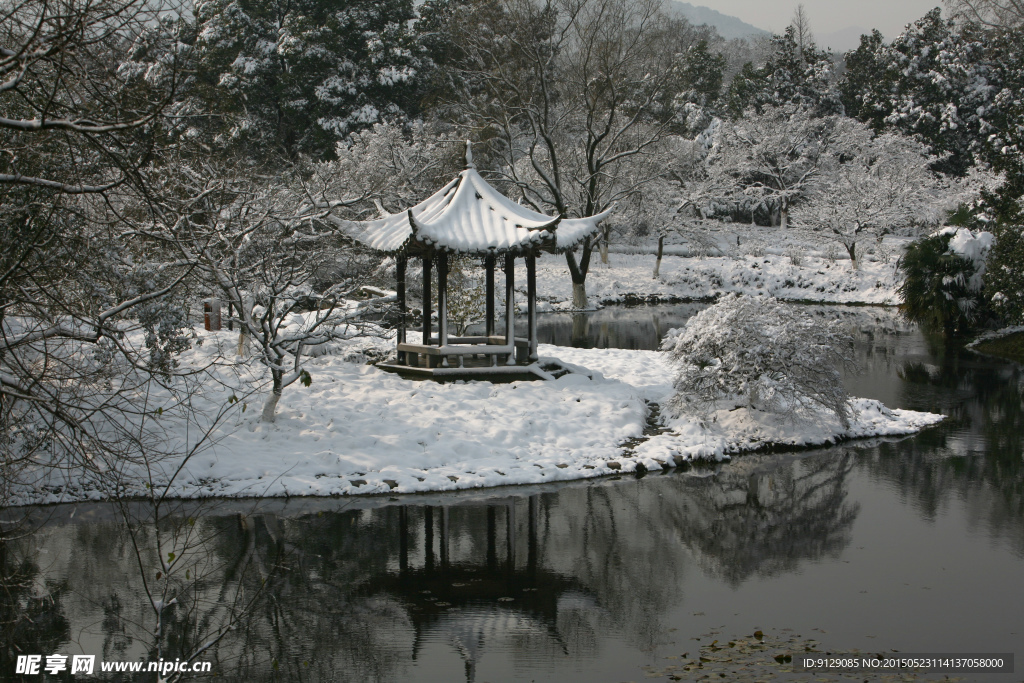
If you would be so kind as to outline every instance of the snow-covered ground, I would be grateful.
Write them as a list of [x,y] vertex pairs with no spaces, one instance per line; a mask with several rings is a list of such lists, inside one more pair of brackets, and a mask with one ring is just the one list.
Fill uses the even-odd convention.
[[[725,293],[736,292],[756,294],[767,293],[781,300],[828,303],[892,305],[898,303],[895,258],[863,260],[855,270],[850,260],[833,260],[815,255],[806,255],[796,260],[801,264],[796,266],[788,255],[765,252],[763,256],[736,256],[689,258],[676,255],[664,255],[658,278],[652,277],[656,258],[652,253],[610,253],[608,265],[601,263],[598,254],[594,254],[586,284],[589,304],[620,302],[635,299],[658,301],[711,299]],[[565,310],[571,306],[572,295],[569,271],[563,256],[546,256],[537,262],[538,292],[542,310]],[[526,283],[525,267],[522,273],[517,272],[517,282]]]
[[[908,434],[943,419],[936,415],[886,409],[875,401],[857,400],[849,431],[823,416],[812,424],[792,424],[766,414],[742,410],[724,411],[702,425],[697,418],[669,421],[670,431],[638,444],[646,426],[647,402],[665,403],[671,394],[672,370],[663,354],[654,351],[590,350],[542,345],[541,354],[596,371],[594,379],[574,373],[558,380],[499,384],[480,382],[442,384],[405,380],[362,362],[359,350],[390,348],[391,341],[358,339],[306,364],[313,381],[309,388],[296,384],[285,390],[275,423],[260,422],[258,407],[264,394],[243,393],[244,378],[261,372],[253,362],[243,370],[230,362],[214,366],[195,403],[206,416],[226,407],[225,417],[204,446],[189,459],[174,454],[158,461],[119,462],[99,475],[76,470],[29,469],[9,492],[12,505],[109,498],[111,480],[117,478],[122,495],[139,496],[165,489],[171,497],[336,495],[416,492],[557,481],[654,468],[693,459],[718,459],[771,444],[806,445],[823,444],[850,437]],[[198,332],[205,342],[182,355],[182,365],[204,366],[235,347],[236,334]],[[183,454],[198,436],[194,424],[187,430],[170,405],[156,418],[168,452]],[[162,399],[154,393],[148,403],[156,409]]]

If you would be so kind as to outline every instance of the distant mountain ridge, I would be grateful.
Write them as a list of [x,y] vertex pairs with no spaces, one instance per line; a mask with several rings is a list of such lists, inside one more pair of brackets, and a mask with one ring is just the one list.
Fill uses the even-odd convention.
[[746,23],[736,17],[723,14],[713,9],[703,6],[696,6],[680,0],[668,0],[665,5],[665,10],[670,14],[683,17],[695,25],[707,24],[715,28],[720,35],[727,40],[762,35],[771,35],[769,32]]

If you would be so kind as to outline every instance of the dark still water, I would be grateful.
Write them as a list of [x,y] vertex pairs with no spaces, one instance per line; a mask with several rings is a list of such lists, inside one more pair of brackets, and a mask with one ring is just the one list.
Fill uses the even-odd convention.
[[[6,524],[0,551],[2,635],[0,679],[10,679],[18,653],[94,654],[103,661],[190,658],[211,662],[212,673],[231,681],[671,681],[663,667],[691,660],[703,646],[764,632],[766,640],[798,638],[791,654],[799,655],[810,638],[832,652],[1016,653],[1016,674],[959,675],[965,680],[1024,681],[1024,371],[1012,364],[938,346],[882,309],[814,308],[815,315],[846,317],[857,331],[863,374],[848,379],[854,394],[882,399],[890,406],[944,412],[950,420],[913,438],[859,443],[795,454],[746,456],[715,468],[568,484],[386,499],[308,499],[171,503],[159,508],[98,504],[31,509],[18,527]],[[600,330],[601,314],[619,316],[605,336],[641,344],[641,329],[678,326],[689,314],[672,306],[599,312],[589,324]],[[550,340],[572,332],[572,317],[542,316]],[[98,674],[81,680],[128,680],[125,674]],[[753,663],[778,667],[767,654]],[[739,672],[715,680],[748,680]],[[151,673],[130,680],[156,680]]]

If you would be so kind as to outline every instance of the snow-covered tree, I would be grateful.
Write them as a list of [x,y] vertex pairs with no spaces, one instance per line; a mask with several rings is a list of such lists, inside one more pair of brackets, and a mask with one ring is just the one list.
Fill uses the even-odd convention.
[[791,305],[784,304],[770,297],[727,295],[713,305],[689,319],[683,329],[665,339],[661,348],[670,355],[678,370],[674,408],[677,414],[730,403],[785,415],[794,418],[812,418],[823,410],[831,412],[846,426],[850,416],[849,400],[843,385],[841,371],[853,367],[852,337],[835,322],[823,323]]
[[250,152],[258,156],[276,152],[292,158],[301,152],[320,159],[333,153],[337,139],[385,119],[401,118],[416,107],[418,78],[428,63],[410,23],[414,17],[412,0],[283,1],[229,0],[200,0],[195,7],[195,43],[196,93],[221,114],[227,114],[225,138],[245,141]]
[[253,177],[244,166],[237,167],[182,163],[163,169],[179,190],[176,196],[162,197],[157,206],[158,218],[151,227],[139,226],[138,231],[161,241],[177,252],[177,261],[188,264],[203,295],[215,298],[235,311],[231,319],[240,329],[239,354],[245,356],[255,347],[258,360],[270,374],[270,391],[263,406],[262,421],[273,422],[283,390],[297,381],[308,386],[313,379],[303,365],[308,349],[363,332],[359,318],[366,306],[385,302],[352,303],[353,293],[362,283],[335,271],[341,244],[334,224],[326,220],[332,211],[366,200],[361,196],[330,200],[323,192],[331,184],[313,174],[284,174],[267,178]]
[[836,146],[848,139],[848,121],[839,117],[816,117],[805,107],[767,108],[760,114],[750,110],[746,117],[733,123],[724,123],[718,127],[706,163],[710,187],[724,191],[717,199],[731,205],[767,205],[771,210],[773,224],[776,213],[782,228],[786,228],[791,207],[805,197],[815,186],[834,155]]
[[160,268],[148,262],[156,246],[128,229],[123,219],[126,212],[149,216],[145,199],[156,191],[147,169],[169,125],[167,114],[181,71],[175,55],[144,70],[135,69],[139,48],[161,9],[141,0],[60,0],[53,2],[15,1],[0,6],[0,229],[0,417],[0,481],[25,463],[45,463],[58,469],[75,465],[96,476],[118,458],[150,456],[159,445],[145,425],[152,424],[145,398],[174,368],[173,355],[184,346],[185,311],[178,292],[188,268],[173,264]]
[[937,156],[935,168],[956,177],[990,171],[1002,174],[1003,184],[997,188],[986,188],[979,206],[990,218],[1011,226],[1020,222],[1019,199],[1024,192],[1024,74],[1024,52],[1019,48],[1024,38],[1024,27],[1014,22],[992,28],[976,22],[984,16],[990,25],[998,13],[1015,4],[1001,0],[955,3],[968,11],[972,7],[982,13],[943,21],[938,10],[929,13],[887,45],[878,33],[862,38],[861,48],[847,55],[848,70],[842,87],[848,113],[871,124],[876,131],[892,130],[912,135],[929,145]]
[[682,110],[687,103],[705,107],[710,106],[717,102],[722,92],[726,62],[725,56],[712,50],[707,39],[701,39],[696,44],[692,44],[679,54],[678,73],[680,89],[675,95],[676,100],[675,107]]
[[940,223],[949,207],[948,188],[930,168],[934,160],[925,145],[911,138],[896,134],[886,134],[874,137],[866,126],[846,120],[844,136],[837,141],[836,152],[822,170],[806,200],[793,210],[794,221],[801,228],[828,239],[839,241],[847,250],[854,267],[858,264],[857,243],[869,237],[875,240],[914,226],[921,228]]
[[482,321],[486,313],[486,298],[485,285],[478,259],[463,255],[449,259],[447,307],[448,318],[454,327],[455,336],[463,336],[469,326]]
[[961,176],[979,157],[996,164],[1001,156],[1014,153],[1013,140],[1019,141],[1021,58],[1014,46],[1021,38],[995,35],[972,24],[943,20],[937,8],[910,26],[887,46],[877,32],[862,38],[861,46],[847,56],[848,69],[842,88],[847,113],[871,124],[876,130],[891,129],[917,136],[931,146],[940,161],[939,170]]
[[325,197],[364,197],[364,201],[354,205],[357,210],[389,213],[402,212],[424,199],[450,180],[464,165],[464,142],[452,142],[451,133],[435,124],[419,122],[401,123],[386,121],[352,134],[347,140],[337,143],[335,160],[315,164],[315,178],[326,184],[317,191]]
[[690,253],[711,253],[718,245],[705,226],[705,213],[714,213],[707,210],[707,203],[724,194],[728,189],[717,186],[706,170],[704,163],[707,150],[699,136],[695,142],[674,136],[666,140],[665,175],[648,184],[635,199],[635,221],[648,227],[659,238],[653,277],[659,277],[666,238],[671,236],[680,238],[690,247]]
[[993,312],[1005,323],[1011,325],[1024,325],[1024,228],[1013,225],[1004,225],[994,228],[995,241],[990,254],[985,282],[985,295]]

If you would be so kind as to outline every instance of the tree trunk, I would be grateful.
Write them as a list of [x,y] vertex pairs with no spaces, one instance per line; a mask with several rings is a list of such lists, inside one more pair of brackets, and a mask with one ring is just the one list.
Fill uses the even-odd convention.
[[853,270],[859,269],[859,268],[856,256],[856,242],[845,245],[851,260]]
[[606,265],[609,263],[608,258],[608,252],[610,236],[610,229],[604,228],[602,231],[602,237],[600,247],[601,264]]
[[664,244],[665,236],[659,236],[656,262],[653,274],[653,279],[658,279],[663,256]]
[[274,372],[272,392],[268,397],[264,405],[261,416],[261,421],[271,423],[275,422],[276,416],[276,408],[281,397],[282,393],[282,377],[276,372]]
[[248,328],[243,321],[240,325],[240,327],[237,350],[237,356],[244,358],[248,357],[249,335]]
[[583,245],[581,259],[577,262],[574,252],[570,250],[565,253],[567,263],[573,285],[573,305],[575,309],[583,310],[588,308],[585,283],[593,247],[590,238],[585,238]]
[[262,412],[261,419],[262,421],[271,423],[275,422],[276,416],[276,407],[282,395],[276,391],[272,391],[272,392],[265,402]]
[[788,208],[783,206],[780,210],[780,226],[782,230],[786,230],[788,227]]
[[585,282],[578,283],[574,282],[572,286],[572,305],[574,309],[583,310],[588,309],[588,303]]

